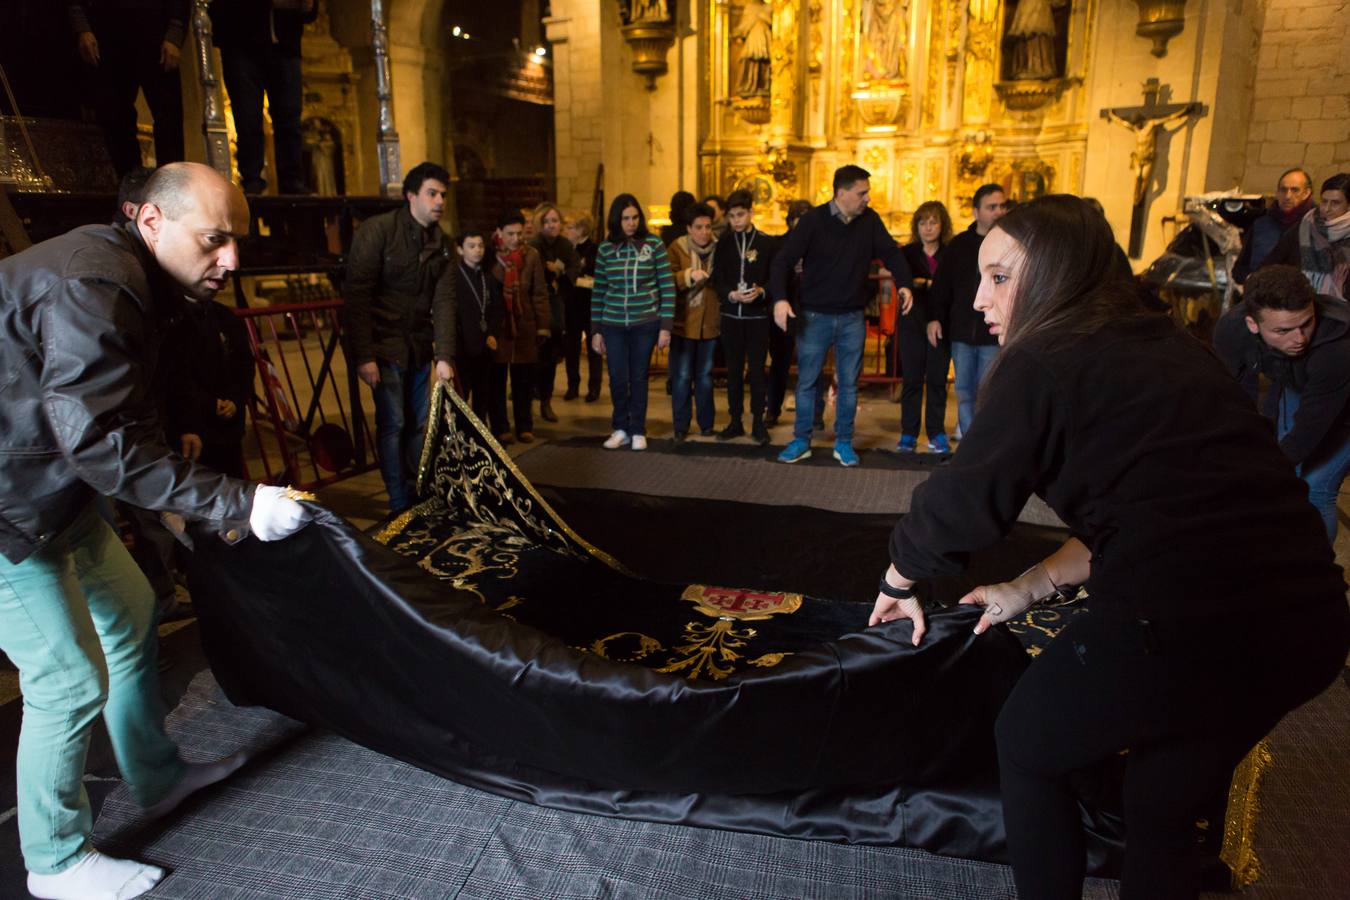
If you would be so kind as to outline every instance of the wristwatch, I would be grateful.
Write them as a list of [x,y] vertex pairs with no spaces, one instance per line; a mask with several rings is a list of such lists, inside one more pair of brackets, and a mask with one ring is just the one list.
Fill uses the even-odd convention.
[[913,598],[918,595],[912,586],[908,588],[899,588],[891,586],[883,576],[880,581],[878,588],[879,592],[893,599],[904,600]]

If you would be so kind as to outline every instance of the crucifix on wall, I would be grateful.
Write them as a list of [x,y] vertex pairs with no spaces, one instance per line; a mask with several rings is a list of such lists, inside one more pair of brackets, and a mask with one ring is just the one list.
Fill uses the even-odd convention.
[[1149,78],[1143,85],[1145,101],[1142,106],[1123,108],[1110,108],[1101,110],[1101,116],[1109,121],[1125,126],[1135,132],[1135,148],[1131,154],[1131,167],[1135,175],[1132,216],[1129,243],[1129,257],[1139,259],[1142,253],[1147,219],[1147,197],[1156,162],[1158,136],[1168,130],[1168,125],[1207,113],[1204,104],[1194,101],[1185,103],[1159,104],[1158,99],[1163,87],[1156,78]]

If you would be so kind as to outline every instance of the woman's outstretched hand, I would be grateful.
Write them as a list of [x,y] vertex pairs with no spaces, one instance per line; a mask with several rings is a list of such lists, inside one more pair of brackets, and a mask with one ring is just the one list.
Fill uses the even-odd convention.
[[959,604],[983,606],[983,614],[974,628],[974,633],[978,635],[984,633],[991,625],[1006,622],[1022,614],[1033,605],[1037,598],[1032,590],[1018,583],[1021,579],[1010,582],[977,587],[960,599]]
[[894,599],[879,592],[869,622],[869,627],[903,618],[911,619],[913,623],[913,633],[912,644],[917,647],[926,631],[926,623],[921,600],[917,597],[909,598],[904,600]]

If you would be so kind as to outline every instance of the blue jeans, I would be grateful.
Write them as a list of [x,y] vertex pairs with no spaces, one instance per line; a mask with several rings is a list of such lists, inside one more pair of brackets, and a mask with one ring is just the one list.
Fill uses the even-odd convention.
[[391,511],[397,514],[409,508],[413,503],[416,473],[424,436],[429,404],[429,365],[410,370],[393,364],[378,362],[380,380],[373,390],[376,418],[376,441],[379,454],[381,474],[389,496]]
[[671,373],[673,426],[676,433],[685,433],[689,431],[692,416],[691,399],[697,408],[697,421],[701,431],[711,431],[715,422],[715,408],[712,373],[717,342],[716,338],[701,340],[672,335],[669,356],[669,368]]
[[[1322,446],[1298,467],[1298,473],[1308,486],[1309,500],[1320,514],[1329,541],[1334,543],[1337,531],[1337,501],[1341,484],[1350,472],[1350,439],[1338,445]],[[1282,440],[1293,427],[1295,414],[1299,408],[1300,397],[1297,392],[1287,388],[1282,391],[1276,416],[1277,436]]]
[[998,345],[975,345],[951,340],[951,354],[954,365],[954,384],[958,399],[958,426],[962,435],[966,433],[975,415],[977,394],[984,375],[1000,349]]
[[793,438],[810,442],[813,427],[811,411],[816,409],[820,388],[820,377],[830,346],[835,348],[837,382],[835,434],[837,443],[852,443],[857,402],[857,384],[861,371],[866,335],[865,315],[861,310],[833,314],[803,309],[799,321],[797,344],[798,378],[795,396],[796,408]]
[[648,400],[648,377],[651,355],[659,336],[660,325],[657,320],[645,324],[628,326],[602,325],[600,330],[604,340],[613,407],[612,426],[614,430],[621,430],[630,435],[644,435]]
[[93,722],[102,714],[119,768],[135,799],[144,807],[158,802],[183,778],[184,766],[163,727],[164,712],[159,692],[154,592],[117,535],[91,502],[72,524],[21,563],[11,564],[0,556],[0,647],[19,670],[23,710],[17,758],[18,821],[23,858],[28,871],[45,874],[60,872],[78,860],[87,847],[93,817],[82,781]]

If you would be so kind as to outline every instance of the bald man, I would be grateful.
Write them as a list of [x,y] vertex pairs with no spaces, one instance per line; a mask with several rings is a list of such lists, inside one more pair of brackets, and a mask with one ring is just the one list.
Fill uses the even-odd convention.
[[162,326],[186,295],[211,300],[238,264],[238,240],[248,229],[248,208],[240,191],[206,166],[181,163],[161,168],[149,180],[136,218],[122,226],[84,226],[0,262],[0,506],[0,647],[18,668],[24,706],[18,753],[18,821],[30,892],[38,898],[135,897],[149,890],[164,874],[156,867],[100,855],[89,843],[93,817],[81,783],[92,723],[102,712],[120,769],[134,798],[153,815],[166,814],[191,792],[225,777],[244,762],[238,755],[210,764],[185,764],[164,731],[157,675],[153,592],[115,533],[94,509],[98,493],[147,509],[172,512],[267,541],[282,538],[303,526],[309,515],[282,489],[237,481],[189,462],[164,445],[149,387]]

